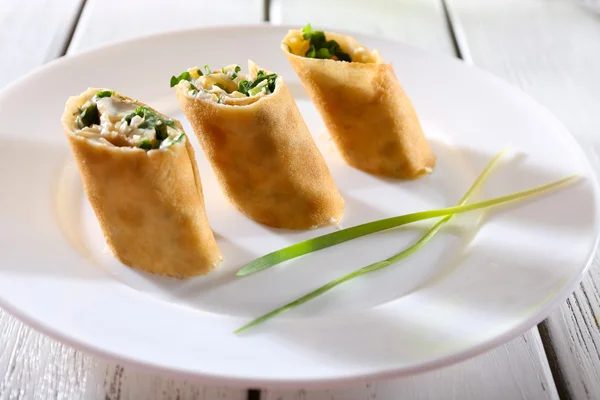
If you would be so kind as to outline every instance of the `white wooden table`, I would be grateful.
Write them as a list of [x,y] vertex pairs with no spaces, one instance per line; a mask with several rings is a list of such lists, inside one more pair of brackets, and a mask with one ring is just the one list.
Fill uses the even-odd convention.
[[[600,138],[600,17],[573,0],[203,0],[0,0],[0,89],[39,65],[65,54],[72,54],[103,44],[141,35],[174,29],[222,24],[262,23],[303,25],[308,22],[367,33],[400,40],[428,50],[462,58],[467,62],[488,70],[524,90],[556,115],[588,150],[588,154],[599,170]],[[267,399],[271,400],[448,399],[600,399],[600,393],[600,307],[600,264],[598,260],[584,281],[562,306],[540,325],[513,341],[486,354],[444,369],[409,378],[320,391],[247,390],[207,386],[199,382],[176,380],[141,372],[96,359],[39,334],[0,310],[0,399],[54,398],[59,399]]]

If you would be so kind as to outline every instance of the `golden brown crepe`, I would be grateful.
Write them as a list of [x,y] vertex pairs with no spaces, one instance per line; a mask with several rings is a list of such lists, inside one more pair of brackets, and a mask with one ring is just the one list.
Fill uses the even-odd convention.
[[[189,68],[190,80],[182,80],[176,85],[177,97],[201,144],[224,192],[236,208],[248,217],[258,222],[272,227],[294,229],[306,229],[336,223],[343,213],[344,203],[327,166],[306,126],[298,109],[282,78],[259,69],[254,63],[249,62],[250,75],[241,74],[239,66],[231,65],[217,71],[200,76],[199,68]],[[238,91],[244,83],[260,82],[246,94]],[[271,78],[260,81],[259,77],[266,75]]]
[[68,99],[62,119],[63,128],[68,139],[82,179],[85,192],[92,206],[108,245],[116,257],[125,264],[151,273],[183,278],[206,274],[215,268],[222,259],[206,215],[201,183],[193,150],[179,122],[174,121],[139,102],[105,89],[91,88],[81,94]]
[[284,37],[281,47],[323,119],[328,130],[338,150],[349,165],[369,173],[391,177],[413,179],[434,169],[436,159],[424,135],[413,105],[398,81],[391,64],[384,64],[377,50],[369,51],[352,37],[325,31],[326,40],[335,40],[343,52],[350,56],[352,62],[304,57],[310,49],[310,41],[303,38],[303,31],[292,30]]

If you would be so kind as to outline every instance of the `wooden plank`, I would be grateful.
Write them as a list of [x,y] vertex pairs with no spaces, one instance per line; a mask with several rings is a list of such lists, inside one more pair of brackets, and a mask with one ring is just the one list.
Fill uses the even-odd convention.
[[[599,173],[600,137],[600,114],[597,109],[600,102],[600,16],[575,1],[561,0],[489,0],[484,3],[477,0],[447,0],[453,22],[461,36],[457,38],[461,48],[468,52],[474,64],[484,68],[517,85],[556,115],[584,147]],[[596,257],[590,271],[581,284],[561,308],[552,314],[541,327],[552,362],[553,371],[562,398],[600,399],[600,325],[597,320],[600,313],[600,262]]]
[[317,27],[326,27],[330,29],[342,29],[402,41],[425,49],[454,55],[454,49],[452,41],[448,33],[448,28],[441,0],[422,0],[418,1],[408,0],[372,0],[368,2],[361,0],[305,0],[301,1],[289,0],[271,0],[270,14],[270,21],[275,24],[287,24],[301,26],[310,23]]
[[[168,379],[155,374],[144,373],[93,358],[36,332],[0,310],[0,399],[33,398],[139,399],[241,400],[246,398],[246,390],[212,387],[208,387],[198,382]],[[76,30],[75,40],[69,48],[69,55],[106,43],[142,35],[176,29],[218,24],[245,24],[261,22],[264,14],[263,0],[232,0],[215,2],[184,0],[173,0],[167,3],[147,0],[110,1],[87,0]],[[26,2],[3,0],[0,4],[0,46],[3,56],[0,60],[0,87],[31,69],[63,54],[70,40],[74,22],[80,14],[81,0],[33,0]]]
[[68,40],[83,0],[63,0],[59,1],[45,0],[32,0],[28,1],[10,0],[1,0],[0,5],[0,49],[2,53],[0,60],[0,89],[15,79],[25,74],[34,68],[61,55]]
[[545,357],[536,329],[528,333],[499,348],[470,360],[440,370],[406,378],[333,390],[289,391],[267,390],[263,392],[262,400],[343,400],[374,399],[389,400],[404,399],[419,400],[434,399],[438,400],[449,399],[485,399],[489,400],[520,399],[559,399],[552,381],[547,380],[550,373],[547,364],[539,362]]
[[[271,400],[356,400],[369,398],[388,399],[410,398],[419,399],[558,399],[557,393],[537,329],[533,329],[525,335],[491,352],[451,367],[418,376],[373,384],[360,385],[349,388],[320,391],[265,390],[262,397]],[[379,0],[368,2],[356,0],[345,1],[325,0],[305,0],[301,2],[290,0],[271,0],[270,20],[274,23],[287,24],[302,26],[308,22],[315,26],[333,29],[343,29],[400,40],[427,50],[455,56],[454,47],[442,1],[435,0],[419,1],[400,0],[396,1]]]
[[[264,16],[264,0],[191,1],[187,0],[170,0],[167,4],[163,2],[143,0],[87,0],[68,52],[72,54],[105,44],[130,38],[173,30],[223,24],[227,25],[261,23]],[[199,382],[175,380],[164,378],[159,375],[140,372],[107,362],[96,364],[96,376],[102,376],[104,385],[95,391],[104,392],[105,399],[171,399],[169,398],[210,400],[223,399],[239,400],[247,398],[247,390],[205,386]],[[106,25],[98,21],[105,21],[110,24],[110,29],[106,29]]]
[[69,49],[69,55],[74,51],[83,51],[104,44],[150,34],[197,27],[219,25],[232,25],[255,24],[263,21],[264,13],[264,0],[221,0],[217,1],[201,0],[170,0],[166,2],[156,0],[152,1],[144,0],[87,0],[82,14]]

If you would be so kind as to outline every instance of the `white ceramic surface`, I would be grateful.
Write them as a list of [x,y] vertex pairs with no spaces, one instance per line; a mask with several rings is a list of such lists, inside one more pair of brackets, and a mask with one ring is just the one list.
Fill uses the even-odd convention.
[[[486,350],[513,337],[537,323],[572,291],[586,269],[596,242],[598,223],[596,184],[587,161],[567,131],[549,113],[515,89],[485,73],[454,60],[427,54],[402,44],[357,35],[366,46],[379,49],[386,60],[393,63],[399,79],[414,102],[439,162],[433,175],[407,183],[370,176],[345,165],[329,141],[321,121],[277,45],[288,28],[238,27],[174,32],[119,44],[54,62],[7,88],[0,95],[0,167],[0,244],[0,305],[44,332],[94,353],[152,368],[228,384],[311,386],[407,374],[441,366]],[[417,255],[388,269],[353,281],[302,307],[237,337],[230,332],[245,322],[308,291],[337,276],[393,254],[415,240],[431,222],[368,237],[318,252],[245,278],[233,276],[244,263],[277,248],[336,229],[332,227],[306,232],[277,231],[251,222],[227,203],[168,85],[169,77],[193,65],[246,64],[247,58],[284,75],[347,203],[342,228],[372,219],[455,204],[488,161],[500,150],[509,145],[514,154],[494,172],[482,192],[484,198],[504,194],[576,173],[585,179],[566,190],[489,213],[461,216]],[[209,216],[225,261],[213,275],[182,282],[134,271],[118,263],[106,249],[95,218],[85,198],[59,122],[65,100],[90,86],[111,87],[182,120],[195,145]]]

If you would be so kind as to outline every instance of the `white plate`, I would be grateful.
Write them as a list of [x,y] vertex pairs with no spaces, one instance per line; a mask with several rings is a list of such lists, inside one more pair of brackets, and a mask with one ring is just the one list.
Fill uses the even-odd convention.
[[[278,46],[288,28],[263,26],[195,30],[164,34],[122,43],[53,62],[0,93],[0,189],[0,305],[43,332],[96,354],[147,367],[231,385],[315,386],[409,374],[455,362],[497,346],[538,323],[572,291],[585,272],[595,246],[598,228],[597,187],[589,164],[571,136],[553,116],[518,91],[487,74],[452,59],[430,55],[401,44],[358,35],[359,40],[393,63],[398,77],[415,104],[439,163],[434,174],[413,182],[380,179],[350,168],[342,161],[327,137],[322,123]],[[248,261],[283,246],[330,231],[332,227],[299,233],[270,229],[246,219],[226,202],[168,83],[170,76],[194,65],[246,64],[247,58],[284,75],[347,203],[342,227],[384,217],[455,204],[489,160],[507,145],[514,155],[493,173],[479,198],[506,194],[575,173],[585,177],[577,185],[541,198],[498,210],[485,216],[477,231],[482,214],[462,215],[418,254],[388,269],[347,283],[318,299],[237,337],[231,332],[240,325],[340,275],[397,252],[415,240],[431,222],[368,237],[315,253],[245,278],[235,278],[234,273]],[[107,252],[97,223],[82,191],[80,180],[59,122],[65,100],[91,86],[113,88],[183,120],[197,152],[209,217],[226,260],[215,273],[186,282],[136,272],[120,264]]]

